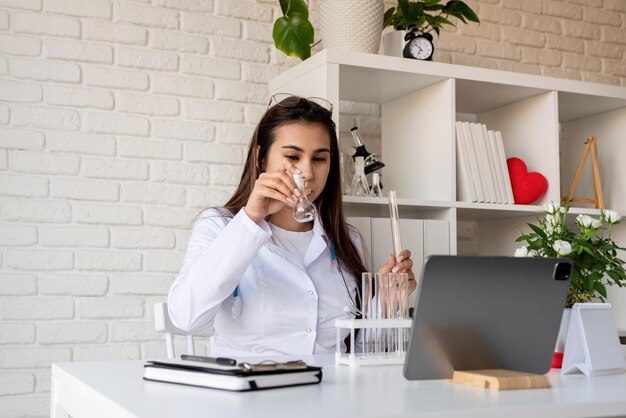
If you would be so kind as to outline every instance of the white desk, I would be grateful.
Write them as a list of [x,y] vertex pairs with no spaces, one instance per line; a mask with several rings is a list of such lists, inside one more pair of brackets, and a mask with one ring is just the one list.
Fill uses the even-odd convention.
[[352,417],[359,418],[382,417],[553,417],[585,417],[626,416],[626,373],[590,378],[580,375],[562,377],[555,370],[548,373],[553,388],[498,392],[440,381],[408,382],[402,375],[402,366],[374,366],[353,370],[346,366],[335,368],[333,356],[317,356],[304,359],[308,362],[324,367],[322,384],[244,393],[237,393],[156,382],[143,381],[143,361],[71,363],[52,364],[52,418],[64,416],[58,406],[76,418],[89,417],[117,418],[134,417],[162,418],[167,417],[228,417],[315,418]]

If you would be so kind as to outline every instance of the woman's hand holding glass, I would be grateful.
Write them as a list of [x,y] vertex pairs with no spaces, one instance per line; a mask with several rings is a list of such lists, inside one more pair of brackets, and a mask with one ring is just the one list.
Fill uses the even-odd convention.
[[275,169],[261,173],[255,182],[253,189],[248,199],[245,209],[246,213],[253,221],[257,223],[269,216],[279,211],[286,206],[293,207],[297,201],[300,194],[292,175],[301,172],[288,158],[284,158],[281,162],[280,166]]

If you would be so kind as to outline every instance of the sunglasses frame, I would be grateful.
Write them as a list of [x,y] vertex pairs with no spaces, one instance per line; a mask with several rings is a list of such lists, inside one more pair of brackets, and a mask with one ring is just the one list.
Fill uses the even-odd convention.
[[[303,100],[314,103],[318,105],[331,112],[333,112],[334,107],[331,102],[321,97],[311,96],[313,97],[303,97],[295,95],[288,93],[274,93],[270,98],[268,105],[268,109],[274,106],[289,107],[295,107]],[[288,99],[292,99],[290,98],[296,99],[293,104],[283,103]]]

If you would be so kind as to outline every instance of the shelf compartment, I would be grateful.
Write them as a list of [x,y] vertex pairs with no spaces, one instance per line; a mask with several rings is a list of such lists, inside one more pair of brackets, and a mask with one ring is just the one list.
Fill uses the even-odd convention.
[[[565,195],[571,183],[582,154],[587,137],[592,135],[596,137],[599,167],[604,199],[605,207],[620,212],[626,211],[626,188],[623,183],[626,178],[626,165],[624,161],[626,146],[626,100],[624,100],[624,108],[572,121],[561,123],[560,157],[561,173],[561,194]],[[591,165],[591,155],[589,155],[574,194],[579,197],[594,197]],[[575,204],[581,206],[580,202]]]
[[446,79],[382,105],[382,159],[388,162],[384,170],[384,183],[392,189],[396,190],[399,196],[421,200],[447,201],[454,200],[455,163],[454,144],[454,79]]

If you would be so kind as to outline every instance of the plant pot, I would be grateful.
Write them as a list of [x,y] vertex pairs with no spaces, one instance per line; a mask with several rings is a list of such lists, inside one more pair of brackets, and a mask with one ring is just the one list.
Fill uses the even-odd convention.
[[382,0],[323,0],[319,7],[320,28],[322,43],[325,48],[329,48],[370,53],[378,53],[380,45],[382,31],[384,8]]
[[616,329],[626,329],[626,287],[610,286],[607,289],[607,298],[606,302],[611,303],[612,307],[611,308],[615,322]]
[[562,317],[556,344],[554,358],[553,356],[552,368],[561,368],[562,362],[567,336],[571,315],[572,308],[565,308]]
[[406,34],[406,31],[395,31],[384,34],[382,38],[383,50],[384,55],[400,57],[403,57],[403,51],[406,44],[404,38]]

